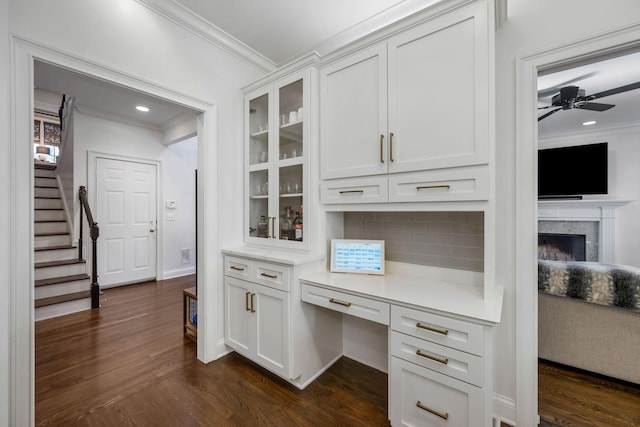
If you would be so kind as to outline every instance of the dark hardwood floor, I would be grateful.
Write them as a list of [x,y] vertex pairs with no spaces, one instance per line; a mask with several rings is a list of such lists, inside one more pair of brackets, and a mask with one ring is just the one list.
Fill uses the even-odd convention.
[[541,419],[540,427],[563,426],[608,427],[640,427],[640,386],[616,381],[567,368],[562,366],[541,361],[539,365],[539,412]]
[[302,391],[234,353],[206,365],[196,360],[196,344],[182,335],[182,289],[196,285],[192,276],[187,277],[105,290],[101,309],[38,322],[36,326],[36,425],[49,426],[354,426],[387,426],[387,375],[343,357],[323,375]]

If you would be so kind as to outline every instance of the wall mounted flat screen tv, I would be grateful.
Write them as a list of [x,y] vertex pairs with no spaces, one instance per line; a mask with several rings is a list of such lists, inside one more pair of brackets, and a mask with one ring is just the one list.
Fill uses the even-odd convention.
[[538,150],[538,198],[579,198],[584,195],[608,194],[608,145],[606,142],[586,145]]

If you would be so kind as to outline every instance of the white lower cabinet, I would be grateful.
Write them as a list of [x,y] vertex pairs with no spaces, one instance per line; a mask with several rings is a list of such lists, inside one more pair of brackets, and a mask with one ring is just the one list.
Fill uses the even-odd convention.
[[390,373],[389,410],[391,425],[396,426],[432,426],[467,427],[491,425],[490,417],[485,417],[485,402],[488,392],[486,386],[488,371],[484,358],[485,331],[483,326],[435,314],[392,305],[390,328]]
[[230,277],[225,278],[226,343],[236,351],[277,374],[289,379],[289,332],[290,326],[289,293],[258,284]]
[[462,427],[482,426],[483,406],[482,389],[420,366],[414,364],[392,355],[391,360],[389,403],[389,415],[392,426],[411,426],[430,427],[435,426]]

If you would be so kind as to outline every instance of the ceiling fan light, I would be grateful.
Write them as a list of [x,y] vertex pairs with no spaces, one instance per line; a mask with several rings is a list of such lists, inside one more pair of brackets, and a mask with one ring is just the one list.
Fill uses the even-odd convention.
[[581,124],[584,126],[588,126],[596,124],[596,121],[594,120],[590,120],[592,121],[586,121]]

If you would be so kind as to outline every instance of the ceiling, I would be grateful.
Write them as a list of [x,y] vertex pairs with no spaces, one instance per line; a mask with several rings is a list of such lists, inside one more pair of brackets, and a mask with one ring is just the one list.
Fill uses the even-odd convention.
[[[538,107],[551,106],[551,98],[564,86],[573,85],[585,90],[586,96],[640,81],[640,51],[626,55],[577,66],[572,68],[544,75],[538,78]],[[592,101],[597,103],[614,104],[614,108],[601,112],[578,109],[561,110],[549,116],[538,122],[539,138],[547,138],[591,130],[595,130],[640,123],[640,88],[630,91],[596,99]],[[595,120],[596,124],[586,127],[581,124],[585,122]],[[549,109],[539,110],[539,116],[549,111]]]
[[[196,113],[191,109],[130,89],[80,73],[39,61],[35,61],[34,68],[34,87],[75,98],[76,105],[79,110],[116,119],[122,121],[159,130],[166,124]],[[149,112],[143,113],[134,108],[140,104],[149,108]]]
[[173,1],[243,43],[275,64],[281,64],[286,61],[315,50],[336,36],[349,31],[351,37],[360,37],[371,31],[416,11],[436,3],[441,0],[300,0],[244,0],[240,1],[218,0],[175,0]]

